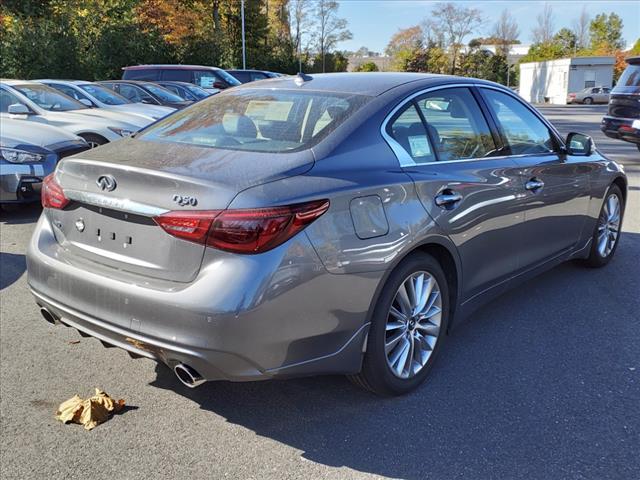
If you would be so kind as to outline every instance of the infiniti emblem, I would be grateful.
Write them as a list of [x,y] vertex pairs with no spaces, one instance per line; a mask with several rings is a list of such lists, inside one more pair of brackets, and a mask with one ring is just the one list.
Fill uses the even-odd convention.
[[96,183],[101,190],[106,191],[114,191],[117,185],[116,181],[114,177],[110,175],[104,175],[97,178]]

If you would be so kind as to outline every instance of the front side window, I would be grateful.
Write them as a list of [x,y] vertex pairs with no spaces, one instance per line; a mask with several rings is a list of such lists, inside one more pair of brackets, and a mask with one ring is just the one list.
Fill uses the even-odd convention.
[[555,148],[553,137],[548,127],[528,108],[520,101],[510,95],[491,89],[482,89],[488,104],[498,122],[507,143],[513,155],[534,154],[541,154],[553,152]]
[[429,136],[435,147],[439,161],[461,160],[487,157],[496,153],[496,146],[489,127],[479,106],[468,88],[450,88],[434,91],[422,96],[415,102],[419,108],[426,121]]
[[124,97],[116,93],[112,90],[104,86],[95,84],[83,84],[78,87],[91,95],[99,101],[107,105],[120,105],[132,103]]
[[88,107],[74,99],[48,86],[41,84],[23,84],[21,85],[15,85],[14,88],[19,91],[29,99],[43,109],[50,111],[66,111],[88,109]]
[[125,84],[116,84],[119,88],[119,93],[126,98],[132,101],[132,102],[141,103],[157,104],[157,101],[150,95],[141,88],[133,85]]
[[0,89],[0,112],[4,113],[8,113],[9,107],[10,105],[19,104],[25,105],[19,98],[12,93],[3,89]]
[[68,96],[77,100],[83,99],[87,99],[86,97],[78,92],[73,88],[66,85],[58,84],[47,84],[51,87],[59,91]]
[[366,96],[334,94],[319,92],[240,90],[212,96],[189,108],[177,112],[153,125],[136,137],[143,140],[184,143],[198,146],[261,152],[286,152],[309,148],[331,132],[371,98]]
[[176,94],[175,94],[163,87],[150,83],[146,83],[145,86],[146,89],[158,98],[165,102],[181,102],[184,100]]
[[411,101],[406,108],[391,122],[387,126],[387,132],[403,149],[416,163],[422,163],[435,161],[435,157],[426,129],[414,104]]

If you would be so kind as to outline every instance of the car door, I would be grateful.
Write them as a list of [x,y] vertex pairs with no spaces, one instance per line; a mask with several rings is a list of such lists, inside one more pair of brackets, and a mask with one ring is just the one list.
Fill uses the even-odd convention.
[[498,136],[491,128],[480,108],[470,87],[452,87],[429,91],[409,101],[386,124],[386,134],[406,173],[414,180],[419,197],[429,214],[448,237],[455,243],[464,266],[464,291],[470,297],[511,276],[518,267],[519,231],[523,222],[522,212],[518,210],[517,198],[521,191],[521,183],[516,164],[509,158],[501,155]]
[[510,93],[487,87],[480,87],[483,97],[515,162],[519,167],[524,190],[521,198],[525,211],[524,235],[520,259],[522,268],[532,267],[551,259],[576,246],[587,216],[590,195],[589,180],[592,167],[586,157],[570,156],[562,152],[561,141],[552,129],[532,108]]

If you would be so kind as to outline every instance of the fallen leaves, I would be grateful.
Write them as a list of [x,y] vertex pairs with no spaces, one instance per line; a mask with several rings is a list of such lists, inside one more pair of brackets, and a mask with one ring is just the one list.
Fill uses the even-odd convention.
[[103,391],[96,387],[94,396],[84,400],[80,396],[76,395],[61,404],[56,411],[55,418],[65,423],[75,423],[82,424],[86,430],[90,430],[109,419],[112,414],[122,411],[126,402],[122,399],[116,401]]

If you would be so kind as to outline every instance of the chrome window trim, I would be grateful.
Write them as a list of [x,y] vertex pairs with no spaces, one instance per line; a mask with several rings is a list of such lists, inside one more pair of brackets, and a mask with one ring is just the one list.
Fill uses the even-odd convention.
[[563,147],[565,143],[557,131],[545,118],[518,95],[505,88],[473,82],[466,82],[464,83],[458,83],[446,84],[430,87],[416,92],[405,98],[397,105],[385,117],[381,125],[380,130],[382,136],[391,149],[402,168],[420,166],[467,162],[485,160],[483,161],[527,157],[527,156],[554,155],[558,155],[558,152],[550,152],[527,154],[511,155],[507,155],[492,157],[479,157],[463,159],[422,162],[416,162],[396,140],[387,133],[387,125],[393,116],[415,98],[428,93],[439,90],[453,88],[487,88],[502,92],[513,97],[527,108],[539,119],[547,126]]
[[64,194],[68,199],[91,205],[97,207],[105,208],[119,211],[124,213],[128,213],[151,217],[161,215],[168,212],[169,210],[138,202],[133,201],[129,199],[122,199],[110,197],[96,193],[69,189],[64,189]]

